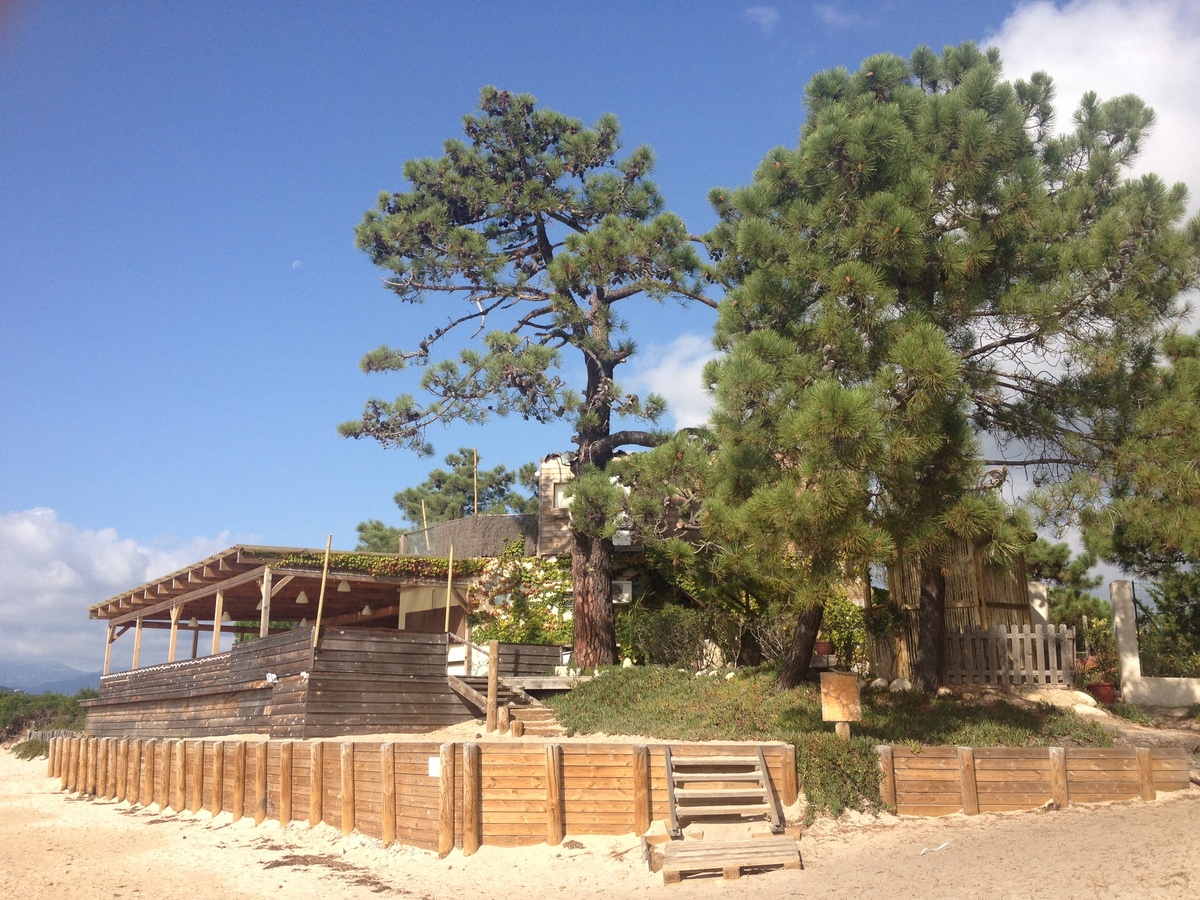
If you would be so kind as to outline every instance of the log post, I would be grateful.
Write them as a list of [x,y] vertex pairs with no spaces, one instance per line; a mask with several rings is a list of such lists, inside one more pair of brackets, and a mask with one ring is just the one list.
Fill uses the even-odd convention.
[[139,667],[143,628],[142,617],[138,616],[136,620],[135,636],[132,660],[131,670],[136,671]]
[[345,837],[355,831],[355,791],[354,766],[354,742],[343,742],[341,746],[340,766],[341,770],[341,822],[342,832]]
[[314,827],[322,822],[323,814],[323,760],[324,742],[315,740],[310,746],[310,784],[309,815],[310,827]]
[[90,792],[93,797],[98,797],[101,792],[101,759],[102,739],[98,737],[90,738],[91,744],[90,757],[91,761],[90,766]]
[[1151,755],[1151,750],[1146,747],[1135,747],[1138,775],[1140,799],[1148,801],[1156,799],[1156,791],[1154,783]]
[[267,806],[267,761],[268,741],[257,741],[255,747],[255,754],[254,817],[256,826],[261,825],[266,818]]
[[380,747],[381,795],[381,837],[384,847],[389,846],[396,841],[396,823],[397,817],[396,796],[395,743],[385,741]]
[[118,799],[118,790],[120,774],[120,740],[116,738],[110,738],[110,771],[109,775],[110,785],[108,797],[115,801]]
[[510,730],[511,736],[515,738],[521,738],[524,734],[524,722],[519,719],[511,721]]
[[285,826],[292,821],[293,790],[293,763],[294,745],[292,741],[284,741],[280,747],[280,789],[279,822],[281,827]]
[[68,740],[67,757],[67,762],[63,782],[63,789],[70,793],[74,793],[76,789],[79,751],[78,747],[80,739],[77,737],[73,737]]
[[172,663],[176,661],[178,630],[178,624],[183,608],[183,604],[177,604],[170,609],[170,629],[168,653],[168,662]]
[[650,793],[650,756],[648,748],[644,745],[634,745],[632,752],[634,799],[634,832],[640,835],[644,834],[650,829],[652,818],[652,807]]
[[463,856],[469,856],[477,852],[481,844],[482,830],[481,787],[481,755],[479,745],[475,743],[464,743],[463,748],[463,811],[462,815],[463,827]]
[[224,779],[224,761],[225,741],[217,741],[213,747],[213,787],[211,813],[213,818],[217,817],[222,811],[223,807]]
[[263,581],[261,587],[262,596],[261,603],[260,626],[259,638],[263,638],[268,636],[269,630],[271,597],[272,591],[271,587],[272,579],[272,573],[269,566],[264,568]]
[[187,769],[186,765],[187,755],[186,741],[180,739],[175,742],[174,751],[175,760],[173,781],[174,789],[174,797],[171,805],[177,813],[183,812],[187,805]]
[[790,805],[796,802],[799,796],[797,763],[796,758],[796,747],[792,744],[785,744],[781,749],[781,769],[782,775],[780,792],[783,805]]
[[95,795],[100,799],[108,799],[109,759],[109,742],[107,738],[99,738],[98,743],[97,781]]
[[192,787],[190,809],[193,814],[198,813],[202,806],[204,762],[204,741],[195,741],[192,746],[191,757],[191,783]]
[[1065,748],[1052,746],[1049,750],[1049,756],[1051,772],[1051,786],[1052,798],[1056,806],[1061,809],[1067,808],[1069,804],[1069,786],[1067,773]]
[[511,709],[509,703],[498,707],[498,718],[497,723],[498,731],[501,735],[508,734],[510,729],[511,713]]
[[117,802],[123,802],[127,799],[128,789],[128,775],[130,752],[130,743],[128,739],[121,739],[118,744],[117,753],[117,781],[116,798]]
[[232,822],[238,822],[244,814],[245,806],[246,776],[246,762],[247,756],[245,740],[238,740],[234,746],[232,817]]
[[456,745],[452,743],[444,743],[440,746],[438,845],[439,857],[445,857],[453,850],[455,842],[455,767]]
[[107,637],[106,641],[104,665],[102,674],[107,676],[110,672],[111,662],[112,646],[115,640],[115,625],[109,624],[107,631]]
[[142,758],[142,778],[139,793],[139,804],[144,808],[148,809],[154,804],[155,752],[155,742],[151,740],[142,740],[140,748],[140,754]]
[[50,739],[49,744],[47,767],[47,777],[50,778],[54,777],[55,771],[56,752],[59,738],[56,736]]
[[89,739],[85,736],[80,739],[80,746],[78,770],[75,790],[82,796],[86,795],[87,791],[87,777],[88,759]]
[[547,841],[552,847],[561,843],[565,834],[565,826],[562,789],[562,747],[558,744],[547,744],[545,748],[546,764],[546,795]]
[[979,801],[973,748],[959,746],[958,751],[958,757],[961,793],[962,802],[964,813],[968,815],[979,815]]
[[490,733],[496,731],[497,725],[497,704],[499,673],[499,642],[495,640],[489,642],[488,684],[487,689],[486,732]]
[[216,593],[212,635],[211,655],[217,655],[220,651],[220,645],[222,621],[224,612],[223,606],[224,600],[224,592],[219,588]]
[[164,811],[169,807],[172,785],[173,741],[164,739],[158,742],[158,752],[159,758],[157,769],[159,774],[156,786],[156,801],[160,811]]
[[893,747],[889,746],[879,746],[875,748],[878,755],[881,774],[880,783],[880,791],[882,803],[886,806],[895,808],[898,802],[896,787]]

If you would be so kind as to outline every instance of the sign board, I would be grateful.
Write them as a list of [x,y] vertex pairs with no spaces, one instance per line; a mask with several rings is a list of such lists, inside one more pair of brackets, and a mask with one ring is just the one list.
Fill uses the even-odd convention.
[[830,672],[821,672],[821,697],[823,721],[842,722],[856,722],[862,719],[859,688],[857,678],[854,674]]
[[428,758],[428,777],[433,778],[440,778],[441,770],[440,761],[441,763],[440,756],[432,756]]

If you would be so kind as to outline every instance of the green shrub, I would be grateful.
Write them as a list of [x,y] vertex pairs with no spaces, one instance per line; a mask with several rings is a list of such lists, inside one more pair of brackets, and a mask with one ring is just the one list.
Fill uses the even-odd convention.
[[829,733],[814,733],[795,737],[792,741],[796,747],[798,775],[807,803],[805,820],[808,825],[819,815],[826,814],[836,817],[848,808],[873,813],[882,809],[879,781],[880,770],[874,740],[864,737],[853,737],[848,741]]
[[12,750],[18,759],[29,760],[39,757],[43,758],[47,758],[49,754],[49,745],[47,741],[41,740],[26,740],[13,746]]
[[669,605],[659,609],[649,609],[636,606],[622,613],[617,621],[617,637],[623,653],[636,661],[662,665],[701,668],[707,664],[705,642],[710,632],[706,614],[701,610],[680,605]]
[[821,628],[828,636],[841,668],[846,671],[865,672],[869,662],[867,650],[867,624],[864,610],[839,591],[832,594],[825,602]]
[[10,741],[29,730],[36,729],[53,730],[57,729],[80,730],[84,727],[85,711],[79,705],[78,700],[99,696],[95,689],[85,689],[70,697],[56,693],[46,693],[39,695],[17,693],[0,695],[0,742]]
[[1122,702],[1117,702],[1107,707],[1108,712],[1140,725],[1146,726],[1150,726],[1152,722],[1148,715],[1135,705]]

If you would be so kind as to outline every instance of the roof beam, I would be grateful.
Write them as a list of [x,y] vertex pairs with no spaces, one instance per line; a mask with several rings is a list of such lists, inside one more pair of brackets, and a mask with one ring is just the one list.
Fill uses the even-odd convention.
[[115,625],[141,617],[151,616],[169,609],[174,605],[189,602],[220,590],[228,590],[232,588],[261,578],[266,566],[264,565],[240,575],[196,590],[142,609],[116,617],[111,620]]

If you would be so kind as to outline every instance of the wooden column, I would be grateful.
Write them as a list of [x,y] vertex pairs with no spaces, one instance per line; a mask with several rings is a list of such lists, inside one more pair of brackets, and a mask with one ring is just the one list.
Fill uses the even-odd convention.
[[489,658],[486,717],[486,732],[490,733],[496,731],[497,725],[497,704],[499,673],[499,642],[495,640],[489,642]]
[[444,743],[440,746],[438,846],[439,857],[445,857],[453,850],[455,842],[455,743]]
[[294,742],[285,740],[280,747],[280,791],[279,822],[281,827],[286,826],[292,819],[293,789],[293,764]]
[[260,638],[268,636],[269,630],[271,598],[271,591],[272,573],[270,567],[265,567],[264,570],[262,586],[262,599],[261,603],[262,607],[260,617]]
[[634,798],[634,830],[636,834],[644,834],[650,829],[652,820],[652,808],[650,792],[651,778],[649,749],[644,745],[635,745],[632,750]]
[[565,836],[565,826],[562,787],[562,747],[558,744],[547,744],[545,748],[546,760],[546,804],[547,826],[547,842],[552,846],[560,844]]
[[341,824],[343,835],[350,835],[355,829],[355,790],[354,767],[354,742],[343,742],[341,746],[340,760],[342,797]]
[[172,778],[173,772],[173,759],[174,741],[164,739],[158,743],[158,768],[160,775],[158,780],[162,786],[156,790],[156,801],[160,810],[164,811],[170,806],[173,784]]
[[1140,798],[1148,801],[1156,799],[1156,790],[1154,784],[1151,754],[1151,749],[1144,747],[1135,747],[1139,785]]
[[106,675],[110,674],[112,646],[115,640],[115,625],[109,624],[107,631],[107,635],[103,671],[102,675]]
[[224,778],[224,761],[225,741],[217,741],[213,748],[213,781],[211,814],[214,818],[222,812],[223,804]]
[[94,795],[101,799],[107,799],[107,789],[109,772],[108,745],[108,739],[102,737],[98,740],[97,753],[98,758],[97,769],[97,779]]
[[220,651],[220,644],[222,620],[224,612],[224,598],[223,591],[218,589],[216,594],[213,625],[211,654],[216,656]]
[[875,748],[879,758],[879,763],[881,772],[880,791],[882,803],[886,806],[893,807],[897,806],[897,798],[893,748],[889,746],[879,746]]
[[245,807],[246,773],[246,743],[243,739],[235,742],[234,749],[232,813],[232,821],[236,823],[243,816]]
[[198,647],[200,632],[198,624],[195,628],[192,628],[192,636],[191,659],[196,659],[198,654]]
[[192,792],[190,809],[193,814],[198,813],[202,805],[204,774],[204,741],[194,741],[191,747],[191,778]]
[[79,770],[80,758],[82,750],[82,740],[79,736],[71,739],[70,753],[68,764],[68,775],[66,786],[69,793],[73,793],[77,792],[79,784]]
[[315,740],[310,746],[310,787],[309,810],[310,827],[314,827],[322,822],[323,812],[323,758],[324,742]]
[[68,793],[73,792],[73,787],[72,774],[74,766],[74,758],[76,754],[75,745],[78,739],[76,738],[69,738],[66,749],[66,762],[62,779],[61,789],[67,791]]
[[57,736],[51,738],[48,745],[47,775],[48,779],[54,777],[55,771],[55,767],[56,755],[59,738]]
[[175,742],[174,751],[175,759],[173,783],[174,787],[174,796],[171,806],[177,812],[182,812],[186,809],[187,775],[186,761],[187,751],[185,741],[181,739]]
[[114,801],[118,800],[118,789],[120,774],[120,740],[116,738],[110,738],[110,772],[109,776],[110,782],[108,797]]
[[128,739],[123,739],[118,742],[117,755],[117,791],[115,799],[119,802],[123,802],[127,799],[128,789],[128,776],[130,743]]
[[146,809],[153,804],[155,765],[155,742],[151,740],[142,740],[140,747],[142,777],[139,792],[139,804]]
[[780,789],[782,804],[790,805],[796,802],[799,796],[798,775],[796,756],[796,747],[792,744],[787,744],[782,747],[781,759],[782,781]]
[[462,815],[463,827],[463,856],[470,856],[479,850],[482,838],[481,753],[478,743],[464,743],[463,748],[463,811]]
[[255,763],[254,810],[255,826],[261,825],[266,818],[267,806],[267,763],[268,741],[258,741],[255,746]]
[[973,748],[969,747],[958,747],[958,758],[962,801],[964,813],[968,815],[979,815],[979,802]]
[[80,751],[79,774],[77,780],[77,792],[82,796],[88,794],[88,775],[89,761],[90,739],[84,735],[80,742]]
[[178,627],[179,620],[183,610],[183,604],[177,604],[171,608],[170,615],[171,620],[169,641],[168,658],[168,662],[174,662],[176,659],[177,649]]
[[395,743],[385,741],[380,747],[381,795],[381,839],[385,847],[395,842],[397,813],[396,800],[395,755]]
[[131,669],[136,671],[139,667],[143,627],[142,619],[139,615],[136,620],[135,637]]
[[497,729],[500,734],[508,734],[510,729],[511,715],[511,710],[510,705],[506,704],[498,708]]
[[1069,807],[1069,787],[1067,773],[1065,748],[1052,746],[1049,750],[1049,756],[1051,772],[1051,783],[1052,799],[1058,808],[1063,809]]

